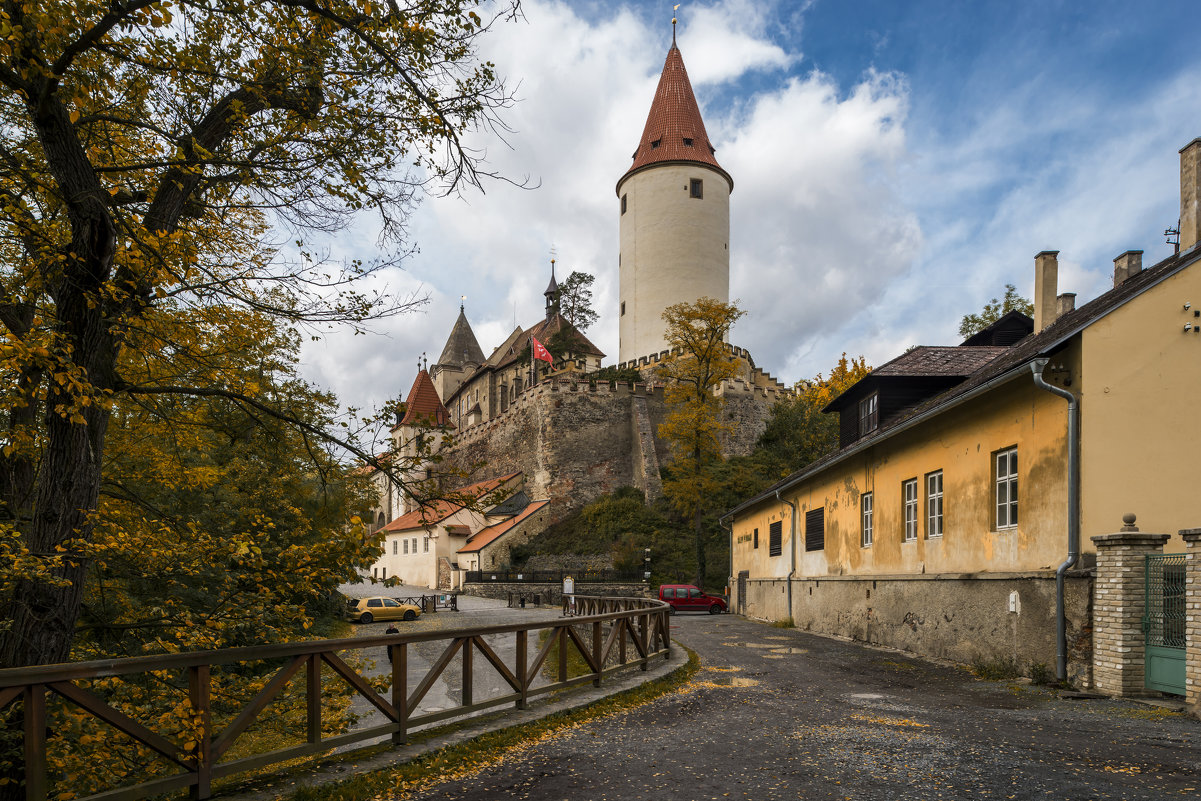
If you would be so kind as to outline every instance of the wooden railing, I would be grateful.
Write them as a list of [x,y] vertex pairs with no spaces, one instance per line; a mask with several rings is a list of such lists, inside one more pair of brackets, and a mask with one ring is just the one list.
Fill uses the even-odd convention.
[[[84,662],[0,670],[0,714],[19,701],[22,705],[25,796],[30,801],[41,801],[65,789],[47,771],[47,699],[52,693],[165,758],[175,772],[137,784],[92,794],[87,801],[130,801],[186,788],[193,799],[209,799],[214,780],[363,741],[390,736],[392,743],[403,744],[414,728],[509,704],[524,710],[532,697],[584,683],[600,684],[603,677],[627,666],[638,665],[645,671],[651,658],[671,655],[667,605],[653,599],[576,597],[574,615],[557,620],[443,631],[302,642],[191,653]],[[81,684],[106,677],[161,676],[163,671],[186,671],[189,712],[195,725],[192,744],[182,743],[133,718]],[[302,744],[224,760],[233,745],[302,670],[306,716]],[[381,713],[386,723],[330,736],[322,734],[323,664]],[[225,665],[233,670],[266,660],[285,661],[256,696],[217,724],[210,696],[212,668]],[[390,695],[386,697],[371,686],[370,679],[338,654],[382,647],[391,648]],[[458,704],[452,708],[420,712],[421,703],[456,658],[462,673]],[[509,692],[479,701],[473,697],[475,654],[494,669]],[[422,675],[409,676],[410,646],[447,641]],[[514,634],[513,658],[508,662],[484,638]],[[554,649],[559,663],[550,674],[555,679],[535,686],[535,680]],[[568,655],[573,647],[588,668],[586,674],[569,677]],[[530,632],[549,631],[543,643],[531,650]],[[594,613],[580,614],[580,608],[595,609]]]

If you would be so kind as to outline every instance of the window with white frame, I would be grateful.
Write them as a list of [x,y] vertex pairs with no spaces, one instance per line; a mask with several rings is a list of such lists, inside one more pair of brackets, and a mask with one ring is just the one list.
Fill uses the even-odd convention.
[[395,539],[392,541],[393,547],[393,554],[396,555],[399,551],[399,541]]
[[430,539],[428,535],[423,538],[423,552],[428,553],[429,551],[429,545]]
[[874,393],[859,402],[859,434],[862,436],[874,431],[878,428],[878,394]]
[[1015,528],[1018,524],[1018,493],[1017,448],[1011,447],[995,453],[995,501],[996,515],[995,520],[997,529]]
[[406,556],[409,552],[409,543],[408,539],[404,539],[403,542],[404,548],[403,546],[403,551]]
[[917,540],[918,518],[918,496],[917,479],[913,478],[903,482],[902,487],[903,511],[903,521],[904,525],[903,542],[911,542]]
[[943,503],[943,472],[939,470],[926,475],[926,538],[934,538],[941,537],[943,533],[944,514]]
[[873,536],[873,493],[868,492],[861,495],[861,509],[862,513],[861,518],[862,522],[861,529],[861,546],[866,548],[872,546]]
[[413,536],[411,546],[413,555],[417,553],[418,538]]

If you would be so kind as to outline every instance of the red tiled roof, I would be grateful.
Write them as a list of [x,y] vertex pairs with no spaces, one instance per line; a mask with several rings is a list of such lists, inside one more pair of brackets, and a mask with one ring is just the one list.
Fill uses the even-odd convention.
[[[427,526],[441,522],[464,508],[463,505],[445,500],[438,500],[426,506],[414,510],[393,520],[383,527],[383,530],[391,532],[425,528]],[[453,490],[451,494],[474,500],[478,499],[494,491],[522,473],[518,471]]]
[[692,162],[714,167],[726,177],[732,189],[733,181],[717,162],[714,149],[708,137],[679,49],[674,44],[668,53],[644,129],[633,157],[633,163],[622,179],[650,165],[665,162]]
[[458,550],[458,553],[478,552],[484,547],[497,539],[534,513],[549,504],[549,500],[544,500],[531,503],[517,515],[506,520],[483,529],[470,539],[464,547]]
[[450,420],[450,414],[441,401],[429,375],[426,370],[420,370],[406,399],[406,412],[399,425],[427,424],[429,425],[454,427]]

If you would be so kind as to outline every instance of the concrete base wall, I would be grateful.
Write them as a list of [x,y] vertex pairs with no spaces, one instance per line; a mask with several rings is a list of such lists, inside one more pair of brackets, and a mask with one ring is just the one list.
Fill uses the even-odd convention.
[[[1056,661],[1055,582],[1053,575],[1004,574],[990,577],[947,576],[793,579],[791,616],[797,628],[902,649],[917,654],[964,663],[1011,659],[1025,672],[1032,663],[1043,665],[1054,674]],[[1073,685],[1091,687],[1092,615],[1092,576],[1069,576],[1065,587],[1068,645],[1068,676]],[[748,579],[744,613],[751,618],[781,620],[789,618],[786,579]],[[1017,612],[1009,611],[1012,593],[1016,593]]]
[[[562,587],[560,583],[532,583],[480,582],[478,583],[465,583],[461,589],[464,594],[501,600],[506,600],[511,593],[515,599],[523,595],[530,599],[536,594],[540,595],[541,605],[562,605]],[[576,583],[576,592],[580,595],[613,596],[618,597],[650,597],[651,593],[647,585],[642,583],[611,583],[589,584]]]

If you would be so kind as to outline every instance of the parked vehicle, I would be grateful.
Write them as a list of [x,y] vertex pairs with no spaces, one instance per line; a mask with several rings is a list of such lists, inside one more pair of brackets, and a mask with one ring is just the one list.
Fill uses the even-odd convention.
[[665,602],[670,606],[672,615],[678,611],[706,611],[710,614],[719,614],[727,610],[727,603],[721,596],[708,595],[693,585],[661,585],[659,589],[659,599]]
[[421,608],[415,605],[402,603],[394,599],[379,596],[360,599],[349,599],[346,615],[349,621],[363,623],[370,623],[376,620],[402,620],[409,621],[416,620],[421,613]]

